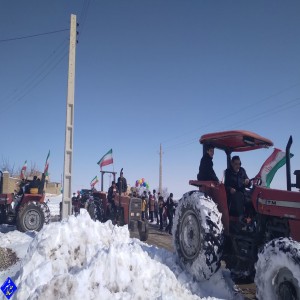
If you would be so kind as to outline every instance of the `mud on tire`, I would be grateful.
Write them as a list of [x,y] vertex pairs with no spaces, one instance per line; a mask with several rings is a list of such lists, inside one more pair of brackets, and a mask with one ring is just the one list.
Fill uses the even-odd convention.
[[212,199],[205,197],[204,194],[198,191],[194,191],[184,194],[179,203],[176,212],[173,229],[173,241],[180,265],[190,273],[197,280],[209,279],[219,268],[222,254],[223,238],[223,226],[221,220],[221,213],[218,211],[217,206]]
[[269,299],[280,300],[286,300],[284,299],[293,300],[300,299],[300,244],[294,241],[290,238],[279,238],[269,242],[258,256],[258,260],[256,264],[256,271],[255,282],[257,290],[256,291],[256,295],[259,300]]
[[[43,203],[41,204],[37,202],[31,201],[33,202],[28,202],[21,205],[19,209],[16,221],[17,229],[22,232],[24,232],[32,230],[36,231],[40,231],[45,223],[45,217],[44,210],[47,210],[46,209]],[[48,207],[46,204],[45,205]]]

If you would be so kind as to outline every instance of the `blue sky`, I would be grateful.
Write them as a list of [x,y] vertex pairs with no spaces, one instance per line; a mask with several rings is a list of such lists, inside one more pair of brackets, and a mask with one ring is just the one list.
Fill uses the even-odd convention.
[[[191,189],[187,181],[196,177],[202,153],[198,140],[201,135],[210,132],[234,129],[246,129],[270,138],[278,148],[284,149],[290,134],[294,137],[292,170],[299,169],[300,157],[299,113],[300,109],[300,34],[300,1],[178,1],[174,0],[148,1],[66,1],[62,0],[42,1],[1,1],[0,18],[0,109],[2,145],[0,155],[20,167],[24,161],[35,162],[42,168],[49,148],[51,153],[49,170],[52,180],[60,181],[63,168],[65,115],[68,65],[68,31],[31,38],[6,42],[2,40],[69,28],[70,13],[76,14],[80,25],[76,59],[75,116],[73,171],[73,190],[89,186],[90,180],[100,172],[96,162],[112,147],[114,154],[114,169],[119,172],[122,167],[129,183],[133,185],[137,179],[144,177],[152,188],[158,187],[159,161],[159,143],[163,144],[163,185],[177,197]],[[240,155],[250,178],[256,175],[263,161],[271,154],[272,150],[260,150]],[[224,154],[216,151],[214,161],[216,174],[221,178],[226,165]],[[272,187],[285,188],[284,168],[274,178]]]

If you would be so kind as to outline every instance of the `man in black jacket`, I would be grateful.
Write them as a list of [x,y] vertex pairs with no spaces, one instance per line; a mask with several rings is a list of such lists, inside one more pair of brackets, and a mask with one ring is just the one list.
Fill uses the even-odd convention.
[[118,181],[117,186],[119,191],[121,191],[121,193],[126,193],[127,191],[127,183],[126,179],[123,175],[123,171],[122,173],[121,171],[120,176],[118,179]]
[[171,236],[172,234],[173,219],[174,207],[175,205],[173,199],[173,193],[170,193],[170,195],[167,200],[165,204],[165,206],[167,209],[167,214],[169,223],[168,224],[165,230],[166,231],[168,231]]
[[108,190],[107,198],[109,205],[109,210],[108,214],[111,216],[115,214],[116,207],[115,202],[114,200],[116,195],[118,192],[117,186],[115,182],[116,181],[112,181],[112,185],[111,186]]
[[245,188],[250,185],[250,181],[246,173],[245,169],[241,167],[241,162],[239,156],[233,156],[231,160],[231,166],[225,172],[225,187],[226,189],[228,202],[230,210],[230,214],[238,216],[240,221],[241,221],[244,215],[245,203]]
[[199,172],[197,176],[197,179],[203,181],[215,181],[219,182],[219,181],[213,169],[213,161],[212,161],[214,153],[214,147],[210,145],[207,145],[206,148],[206,152],[203,156],[201,160],[199,168]]

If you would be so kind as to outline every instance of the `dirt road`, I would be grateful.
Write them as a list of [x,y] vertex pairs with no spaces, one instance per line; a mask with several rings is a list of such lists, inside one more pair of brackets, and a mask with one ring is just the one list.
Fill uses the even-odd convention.
[[[163,232],[159,231],[157,225],[155,225],[149,224],[149,236],[147,242],[150,245],[154,245],[158,247],[166,249],[171,252],[174,252],[172,237],[171,235],[164,231]],[[239,284],[238,286],[246,300],[254,300],[256,299],[255,294],[255,286],[252,282],[252,284]],[[131,231],[131,237],[139,238],[138,237],[138,233],[137,231],[133,233]]]

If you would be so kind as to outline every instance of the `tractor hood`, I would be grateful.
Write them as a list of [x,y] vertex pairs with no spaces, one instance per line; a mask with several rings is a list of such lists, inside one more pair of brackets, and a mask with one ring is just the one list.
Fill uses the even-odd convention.
[[273,142],[270,140],[259,135],[249,131],[239,130],[232,131],[226,131],[214,133],[207,134],[203,135],[200,139],[200,144],[210,144],[216,148],[221,149],[229,153],[234,152],[238,152],[249,151],[262,148],[267,148],[273,146]]

